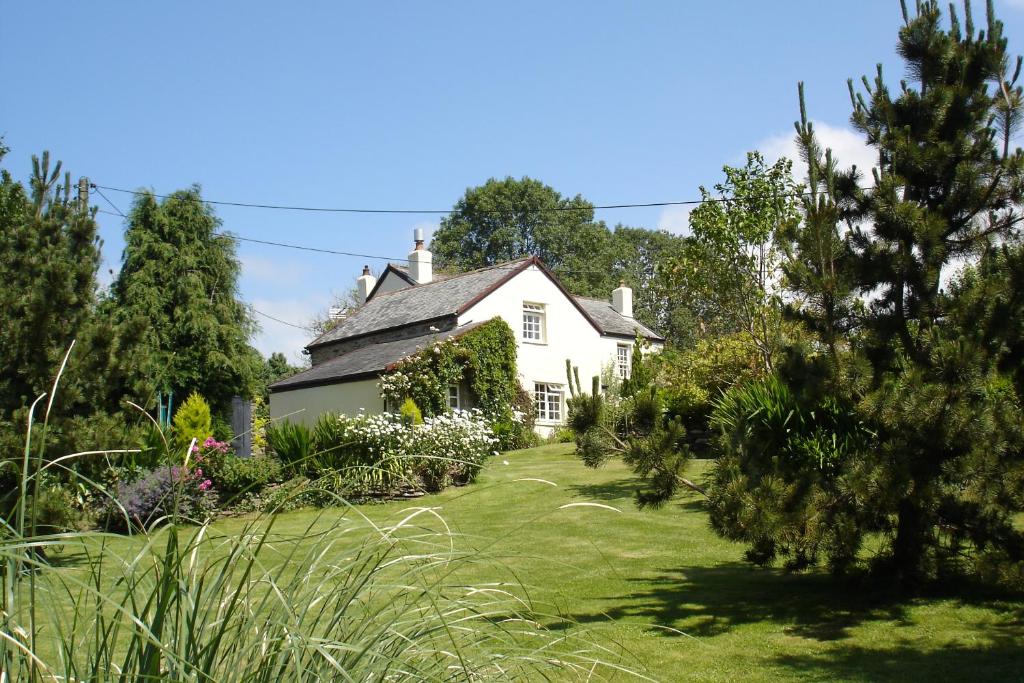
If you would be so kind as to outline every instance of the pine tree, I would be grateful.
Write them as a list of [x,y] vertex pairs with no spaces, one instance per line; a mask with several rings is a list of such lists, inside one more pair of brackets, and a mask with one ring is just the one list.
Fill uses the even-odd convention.
[[[26,405],[40,394],[48,391],[64,356],[73,341],[80,337],[91,316],[96,292],[96,274],[100,258],[100,245],[93,213],[73,196],[70,175],[65,175],[61,184],[61,162],[51,165],[49,153],[45,151],[40,158],[32,156],[33,167],[28,190],[5,170],[0,173],[0,300],[0,368],[0,416]],[[75,401],[70,385],[66,382],[60,398],[64,406]],[[7,151],[0,144],[0,160]]]
[[1006,427],[1015,419],[1014,402],[1000,406],[1006,387],[987,359],[984,346],[971,342],[970,333],[949,323],[941,276],[958,260],[973,257],[996,240],[1016,240],[1024,175],[1024,153],[1009,146],[1021,112],[1020,59],[1011,74],[1003,28],[988,2],[987,30],[976,31],[968,3],[963,29],[952,7],[948,30],[936,2],[921,2],[912,17],[903,4],[905,25],[900,32],[898,50],[914,83],[903,82],[893,97],[879,68],[873,83],[863,78],[864,93],[856,93],[851,81],[852,123],[880,153],[870,189],[852,189],[850,199],[856,206],[851,242],[857,285],[863,294],[874,293],[866,323],[865,348],[873,368],[873,387],[863,402],[865,413],[877,427],[880,443],[877,466],[888,474],[888,495],[879,499],[895,516],[891,564],[897,578],[910,583],[939,570],[944,559],[956,558],[966,537],[979,552],[988,549],[1007,528],[989,534],[971,520],[973,477],[984,475],[975,465],[1001,470],[1020,454],[1021,444]]

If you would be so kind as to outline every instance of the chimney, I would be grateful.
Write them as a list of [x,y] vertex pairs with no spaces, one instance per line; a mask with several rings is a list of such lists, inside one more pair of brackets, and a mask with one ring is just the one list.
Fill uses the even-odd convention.
[[423,228],[415,228],[414,233],[415,246],[408,256],[410,275],[417,284],[429,284],[432,280],[432,254],[424,248]]
[[357,278],[357,294],[358,304],[361,305],[365,303],[370,293],[373,289],[376,283],[376,279],[371,273],[368,265],[364,265],[363,271],[361,276]]
[[633,318],[633,294],[632,289],[626,286],[625,283],[621,283],[619,287],[612,291],[612,306],[616,311],[625,317]]

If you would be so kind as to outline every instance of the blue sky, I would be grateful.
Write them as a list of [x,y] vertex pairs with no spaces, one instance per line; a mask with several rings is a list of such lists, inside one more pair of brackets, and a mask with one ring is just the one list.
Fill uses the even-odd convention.
[[[797,110],[796,83],[806,81],[810,114],[842,160],[866,162],[870,158],[848,130],[849,102],[845,79],[871,73],[882,61],[894,87],[902,73],[893,49],[901,17],[898,0],[753,2],[698,2],[339,3],[195,2],[5,3],[0,27],[0,131],[11,151],[4,166],[25,178],[31,154],[48,148],[75,176],[86,175],[100,185],[167,192],[198,182],[208,199],[298,205],[385,208],[449,208],[468,187],[505,175],[537,177],[567,195],[581,194],[597,204],[686,200],[720,179],[721,165],[741,163],[745,151],[760,148],[771,156],[788,152]],[[367,259],[313,254],[242,243],[242,296],[259,310],[302,325],[352,283]],[[395,257],[408,253],[413,227],[436,227],[437,216],[314,214],[218,207],[225,228],[246,237]],[[638,209],[600,212],[606,222],[684,230],[685,210]],[[265,353],[280,349],[296,360],[308,334],[263,318],[256,346]],[[1005,0],[996,4],[1015,52],[1024,46],[1024,0]],[[117,268],[123,243],[121,218],[100,213],[106,270]],[[106,192],[125,211],[131,196]]]

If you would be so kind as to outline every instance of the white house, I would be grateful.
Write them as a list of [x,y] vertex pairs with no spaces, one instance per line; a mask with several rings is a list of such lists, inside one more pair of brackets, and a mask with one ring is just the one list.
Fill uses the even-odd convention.
[[[378,281],[366,267],[357,281],[361,302],[341,323],[306,346],[312,360],[312,368],[271,385],[270,416],[312,424],[321,413],[377,413],[385,410],[377,379],[391,365],[437,341],[462,334],[480,323],[500,316],[518,335],[517,364],[522,386],[534,395],[538,432],[547,433],[566,419],[566,359],[578,366],[581,379],[589,386],[589,379],[611,364],[624,377],[629,371],[632,348],[637,334],[647,339],[654,350],[662,347],[664,339],[633,318],[631,289],[622,285],[610,293],[610,301],[572,296],[537,257],[525,258],[457,275],[434,277],[431,253],[424,248],[421,230],[416,231],[416,247],[409,255],[408,265],[389,264]],[[451,406],[468,407],[470,399],[464,387],[450,387]]]

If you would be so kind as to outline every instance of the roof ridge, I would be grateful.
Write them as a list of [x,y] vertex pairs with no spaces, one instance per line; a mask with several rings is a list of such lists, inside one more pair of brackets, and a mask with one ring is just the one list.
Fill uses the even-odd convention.
[[[462,277],[476,274],[487,271],[509,266],[509,264],[517,264],[535,257],[529,256],[500,263],[446,276],[442,279],[433,279],[429,282],[424,284],[418,283],[412,285],[412,288],[420,288],[427,287],[444,282],[448,282]],[[383,296],[387,296],[408,291],[409,287],[375,294],[372,300],[375,300]]]

